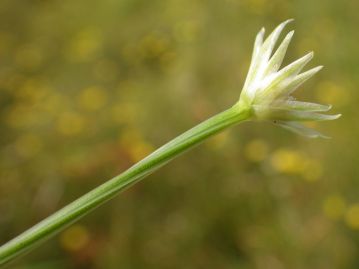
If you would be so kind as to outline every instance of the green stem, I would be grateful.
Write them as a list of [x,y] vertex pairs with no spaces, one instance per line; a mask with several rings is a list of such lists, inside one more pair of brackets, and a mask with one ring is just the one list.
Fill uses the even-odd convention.
[[139,162],[134,165],[124,172],[101,185],[76,200],[21,234],[7,243],[0,247],[0,266],[13,260],[21,254],[31,249],[38,244],[56,234],[98,206],[112,198],[123,190],[139,181],[182,153],[203,141],[207,138],[217,133],[230,126],[250,118],[251,112],[237,104],[231,108],[222,112],[203,122],[167,143]]

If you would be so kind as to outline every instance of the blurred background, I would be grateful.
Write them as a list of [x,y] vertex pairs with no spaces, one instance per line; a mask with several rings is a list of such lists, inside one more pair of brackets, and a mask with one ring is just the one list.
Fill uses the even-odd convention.
[[286,58],[287,63],[314,49],[316,56],[308,68],[321,64],[325,66],[323,71],[304,85],[296,94],[300,99],[333,104],[335,113],[344,113],[340,120],[312,125],[333,138],[308,140],[266,123],[246,123],[220,134],[179,158],[67,229],[9,267],[18,269],[65,268],[158,268],[329,269],[333,268],[350,269],[359,268],[359,142],[358,110],[359,60],[358,46],[359,2],[355,0],[341,1],[230,0],[216,1],[192,0],[101,0],[60,1],[56,0],[0,0],[0,244],[4,243],[71,201],[108,179],[118,174],[167,141],[203,120],[231,106],[238,98],[249,64],[254,36],[263,25],[268,31],[287,18],[297,19],[287,28],[297,30]]

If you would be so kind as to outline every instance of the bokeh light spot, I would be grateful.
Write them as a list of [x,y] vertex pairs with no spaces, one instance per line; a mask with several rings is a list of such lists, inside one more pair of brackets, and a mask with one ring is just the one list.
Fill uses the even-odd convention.
[[174,34],[176,39],[181,42],[190,42],[195,40],[196,36],[198,36],[199,29],[198,25],[199,24],[194,21],[186,21],[182,22],[179,22],[175,24],[174,30]]
[[347,211],[345,216],[345,220],[348,226],[353,229],[359,229],[359,203],[357,203],[349,207]]
[[127,103],[123,103],[120,105],[116,105],[112,107],[110,113],[111,113],[111,117],[114,122],[120,124],[130,124],[135,121],[134,120],[136,113],[137,110],[138,112],[138,108],[136,103],[128,102]]
[[87,110],[97,110],[103,107],[105,104],[107,100],[107,94],[105,90],[101,88],[95,86],[84,89],[81,93],[78,100],[81,107]]
[[245,0],[244,3],[249,11],[254,14],[259,15],[263,14],[266,10],[266,7],[268,7],[268,0]]
[[297,173],[301,173],[305,167],[305,159],[303,155],[299,152],[294,150],[286,149],[279,149],[272,154],[271,159],[271,163],[274,169],[279,172],[286,173],[293,173],[293,174]]
[[229,134],[228,130],[225,131],[220,133],[210,138],[206,143],[210,148],[215,149],[219,149],[227,142],[229,138]]
[[332,104],[334,106],[340,106],[344,105],[349,101],[348,90],[345,89],[341,87],[335,83],[330,81],[326,81],[321,83],[317,86],[316,92],[317,96],[317,97],[320,103],[328,104]]
[[145,58],[152,58],[156,57],[160,55],[167,50],[167,49],[169,45],[169,40],[162,36],[161,36],[154,34],[150,34],[146,36],[145,36],[140,43],[140,47],[139,47],[141,55]]
[[128,153],[131,159],[131,161],[136,162],[142,159],[152,152],[155,148],[149,143],[144,140],[139,132],[133,129],[129,130],[122,133],[119,139],[119,143]]
[[337,195],[332,195],[325,199],[324,203],[323,204],[323,210],[326,216],[332,219],[338,219],[343,215],[345,208],[345,202],[343,198],[341,196]]
[[88,231],[86,227],[81,225],[74,225],[68,229],[63,232],[60,237],[60,242],[62,247],[66,250],[72,252],[78,251],[84,248],[89,242],[90,236]]
[[81,31],[73,38],[67,51],[67,56],[71,59],[77,61],[88,61],[94,58],[97,54],[102,44],[102,39],[97,29],[85,29]]
[[303,169],[302,174],[303,178],[308,181],[317,181],[321,177],[323,173],[323,169],[321,163],[318,161],[314,159],[311,159],[307,158],[304,165],[305,167],[305,169]]
[[130,156],[133,162],[137,162],[139,161],[151,153],[154,149],[152,145],[146,142],[142,141],[138,141],[138,142],[133,144],[132,146],[128,148]]
[[78,134],[79,133],[84,129],[85,125],[85,120],[81,115],[71,112],[64,112],[64,113],[60,115],[57,125],[58,130],[61,134],[65,135],[69,135],[69,136]]
[[256,139],[251,141],[245,146],[244,151],[245,155],[247,159],[253,162],[258,162],[262,161],[267,157],[268,153],[268,146],[266,142],[260,139]]

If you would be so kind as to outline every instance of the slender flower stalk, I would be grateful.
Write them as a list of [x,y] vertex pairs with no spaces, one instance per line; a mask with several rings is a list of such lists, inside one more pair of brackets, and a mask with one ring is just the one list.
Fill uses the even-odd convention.
[[120,192],[152,173],[182,153],[198,144],[217,133],[230,126],[251,118],[251,111],[234,106],[233,107],[218,114],[194,127],[161,147],[145,158],[124,172],[96,188],[73,202],[31,228],[1,247],[0,248],[0,266],[14,259],[22,253],[27,251],[62,230],[81,217],[87,214],[98,206],[112,198]]
[[319,113],[330,109],[330,106],[296,101],[290,95],[295,89],[321,69],[321,67],[317,67],[303,73],[299,74],[306,63],[314,56],[312,52],[289,65],[279,70],[289,43],[293,35],[293,31],[288,34],[273,55],[272,52],[282,30],[290,20],[279,25],[264,42],[264,28],[259,32],[256,38],[250,68],[239,101],[232,107],[210,118],[172,140],[124,172],[94,189],[42,221],[12,240],[0,247],[0,266],[6,264],[62,230],[103,203],[111,199],[119,193],[155,171],[185,151],[197,145],[208,138],[231,126],[247,120],[270,120],[285,128],[310,137],[317,137],[322,135],[301,125],[299,121],[316,120],[331,120],[337,118],[341,115],[327,115]]

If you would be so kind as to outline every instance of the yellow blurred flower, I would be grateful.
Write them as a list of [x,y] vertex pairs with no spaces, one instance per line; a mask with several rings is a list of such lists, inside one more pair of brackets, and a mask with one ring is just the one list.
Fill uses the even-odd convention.
[[65,113],[61,114],[58,120],[57,124],[57,128],[60,133],[64,135],[69,135],[69,136],[78,134],[79,133],[84,130],[85,124],[85,119],[80,115],[76,113],[70,112],[63,112]]
[[347,211],[345,215],[345,220],[348,226],[353,229],[359,229],[359,203],[357,203],[355,204],[350,206]]
[[119,143],[122,147],[126,149],[130,157],[133,162],[136,162],[142,159],[152,152],[155,148],[149,143],[144,140],[139,132],[133,129],[129,130],[122,133],[119,139]]
[[244,152],[247,159],[254,162],[258,162],[262,161],[267,157],[268,153],[268,146],[266,142],[260,139],[254,139],[247,144],[244,149]]
[[146,142],[142,141],[137,141],[139,142],[132,144],[129,148],[128,146],[128,151],[133,162],[137,162],[139,161],[151,153],[154,149],[154,147],[150,144]]
[[68,58],[77,61],[86,61],[90,60],[94,58],[101,47],[102,43],[102,38],[97,29],[85,29],[78,33],[71,41],[68,48],[67,53]]
[[305,158],[301,152],[293,150],[283,148],[276,151],[272,154],[271,159],[271,164],[276,171],[284,173],[300,173],[304,170],[305,166]]
[[344,199],[341,196],[337,195],[333,195],[326,198],[323,204],[323,210],[326,216],[327,216],[332,219],[339,219],[343,214],[346,206],[345,203]]
[[103,107],[105,104],[107,100],[107,94],[105,90],[99,87],[93,86],[83,90],[80,94],[78,98],[79,105],[83,108],[87,110],[97,110]]
[[123,147],[125,147],[134,143],[134,142],[141,141],[143,140],[141,134],[135,129],[127,129],[120,134],[119,141],[119,145]]
[[337,106],[341,106],[346,104],[349,100],[348,91],[335,83],[331,81],[327,81],[320,83],[317,87],[316,92],[317,98],[320,102],[328,104],[333,104]]
[[270,159],[272,167],[277,171],[281,173],[294,174],[301,175],[305,180],[310,181],[316,181],[321,177],[323,173],[323,169],[321,163],[317,160],[304,155],[302,152],[295,150],[287,149],[283,148],[285,149],[280,149],[276,151],[272,154]]
[[66,250],[71,252],[78,251],[82,249],[89,243],[90,237],[89,233],[86,227],[81,225],[74,225],[63,232],[60,236],[60,243],[62,247]]
[[169,41],[166,37],[158,35],[153,33],[148,35],[143,38],[139,45],[139,51],[141,55],[145,58],[149,57],[150,58],[159,56],[161,54],[168,49],[169,45]]
[[32,78],[27,80],[18,88],[17,89],[15,94],[17,98],[19,98],[24,101],[28,103],[33,102],[39,102],[43,100],[43,98],[51,92],[51,90],[41,79],[37,78]]
[[60,111],[63,111],[68,105],[71,101],[68,95],[64,95],[59,91],[55,91],[57,90],[53,89],[43,102],[39,103],[39,107],[43,110],[44,110],[46,114],[50,114],[54,116],[58,115]]
[[319,179],[322,175],[323,173],[323,169],[321,163],[317,160],[309,158],[307,158],[304,165],[305,167],[305,169],[303,169],[302,174],[303,178],[308,181],[315,181]]
[[119,104],[112,107],[110,113],[111,113],[111,117],[114,122],[120,124],[130,124],[134,122],[134,118],[136,114],[138,108],[136,103],[122,103],[124,104]]
[[247,0],[245,1],[244,2],[245,6],[247,7],[249,11],[253,13],[253,14],[260,15],[264,14],[267,9],[269,5],[270,4],[268,0]]
[[176,23],[174,27],[174,35],[177,40],[177,41],[184,42],[193,42],[198,35],[199,29],[199,25],[196,21],[192,21],[186,20],[188,21],[184,21]]
[[229,133],[228,130],[224,130],[226,131],[220,133],[215,136],[210,138],[209,140],[205,142],[207,146],[212,149],[216,149],[220,148],[227,142],[228,142],[229,137]]

